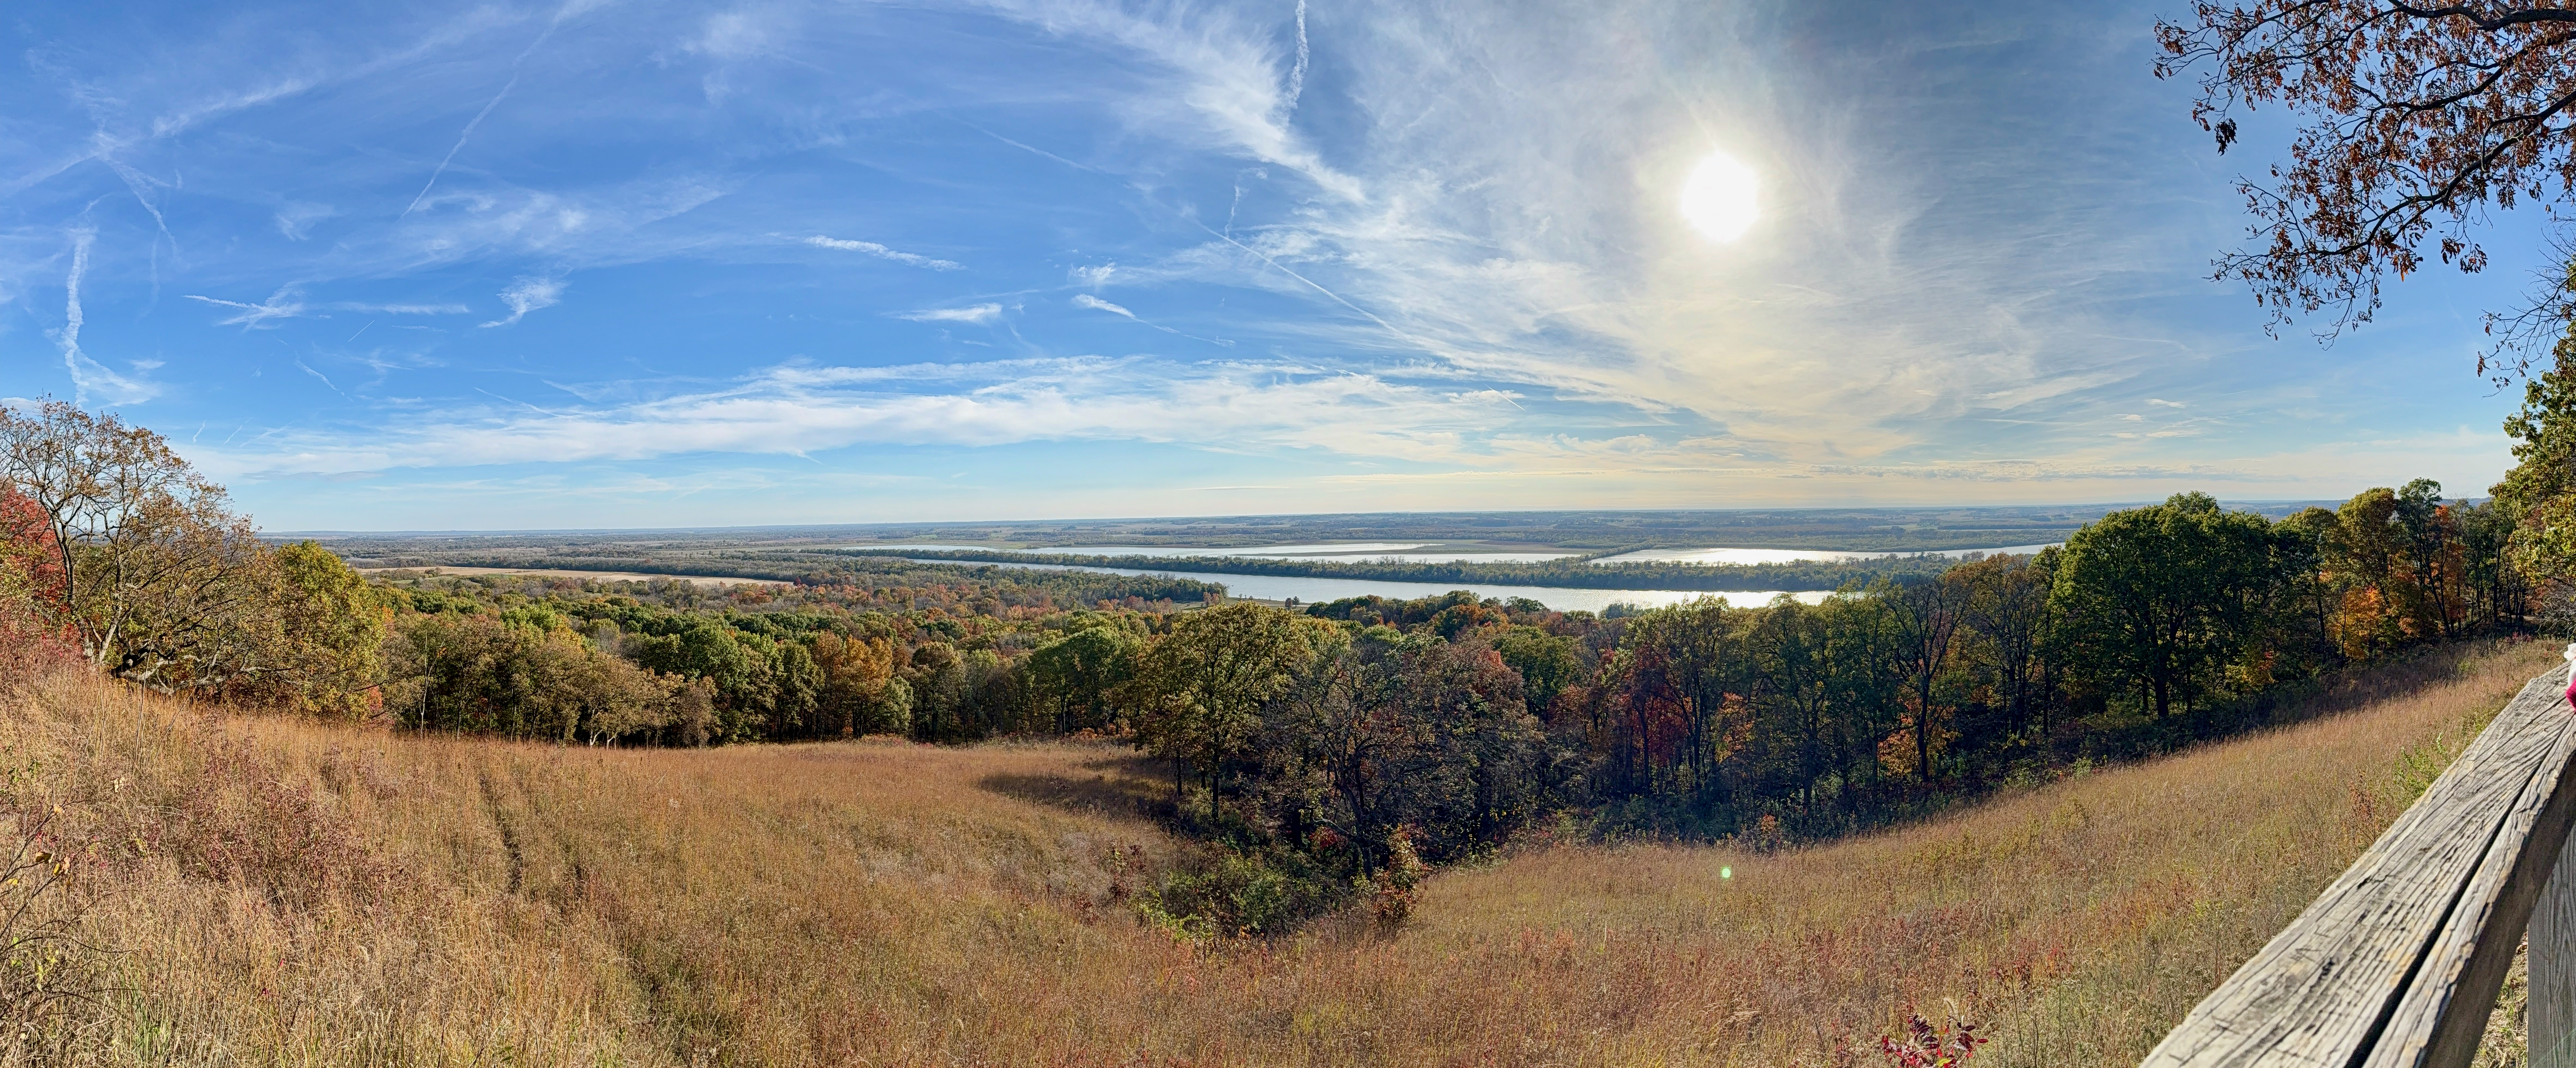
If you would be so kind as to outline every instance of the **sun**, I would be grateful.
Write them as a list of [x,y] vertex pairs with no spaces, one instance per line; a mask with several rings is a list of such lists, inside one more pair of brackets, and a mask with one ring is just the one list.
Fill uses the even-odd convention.
[[1681,190],[1679,204],[1683,217],[1705,236],[1720,243],[1731,242],[1746,232],[1758,217],[1757,196],[1759,181],[1753,170],[1722,152],[1711,152],[1695,166]]

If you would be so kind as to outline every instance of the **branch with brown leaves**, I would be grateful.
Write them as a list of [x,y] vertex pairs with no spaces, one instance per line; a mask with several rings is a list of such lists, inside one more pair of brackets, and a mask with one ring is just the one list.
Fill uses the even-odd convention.
[[[2327,339],[2370,319],[2380,305],[2382,277],[2419,271],[2428,253],[2471,274],[2486,268],[2489,256],[2471,234],[2490,209],[2537,203],[2546,211],[2576,195],[2576,155],[2569,150],[2576,117],[2576,0],[2416,4],[2395,0],[2259,0],[2244,4],[2198,0],[2186,21],[2157,23],[2159,78],[2197,70],[2200,93],[2192,114],[2224,152],[2238,139],[2237,113],[2276,103],[2303,119],[2284,160],[2262,180],[2239,180],[2253,222],[2247,247],[2214,260],[2215,278],[2245,281],[2278,327],[2296,315],[2329,315],[2318,335]],[[2489,331],[2503,327],[2498,347],[2479,364],[2518,372],[2528,363],[2527,326],[2564,323],[2572,306],[2555,275],[2528,308],[2490,316]]]

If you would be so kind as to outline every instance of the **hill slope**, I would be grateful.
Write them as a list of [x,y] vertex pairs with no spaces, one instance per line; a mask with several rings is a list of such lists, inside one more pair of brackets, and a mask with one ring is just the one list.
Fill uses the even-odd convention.
[[36,821],[59,804],[54,851],[84,858],[51,909],[88,899],[84,931],[113,954],[85,955],[103,995],[81,1013],[88,1052],[107,1063],[512,1064],[1868,1064],[1907,1008],[1976,1021],[1991,1039],[1980,1066],[2128,1062],[2347,864],[2551,652],[2523,643],[2419,660],[2355,680],[2320,702],[2350,709],[2294,728],[2018,793],[1954,818],[1832,846],[1767,855],[1712,847],[1537,845],[1491,865],[1436,875],[1411,926],[1393,936],[1341,919],[1281,941],[1192,945],[1137,920],[1124,900],[1182,849],[1138,813],[1162,788],[1151,769],[1108,747],[994,745],[960,751],[871,742],[693,751],[608,751],[422,737],[211,714],[70,675],[37,684],[0,721],[8,809]]

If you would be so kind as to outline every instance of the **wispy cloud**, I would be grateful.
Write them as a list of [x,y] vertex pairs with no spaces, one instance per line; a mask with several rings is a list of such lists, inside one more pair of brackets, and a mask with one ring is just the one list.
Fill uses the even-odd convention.
[[338,215],[339,211],[329,205],[303,202],[290,202],[273,214],[273,223],[281,235],[293,241],[301,242],[309,238],[311,226],[315,223]]
[[510,308],[510,313],[506,318],[480,323],[479,327],[490,328],[515,325],[532,312],[555,305],[559,302],[567,284],[559,279],[539,277],[524,277],[500,293],[503,303]]
[[259,305],[194,294],[185,294],[187,299],[215,306],[235,309],[237,314],[218,320],[216,325],[238,325],[248,329],[258,329],[272,326],[276,320],[299,318],[313,310],[296,297],[296,290],[292,286],[280,288]]
[[311,302],[302,298],[300,287],[289,285],[279,289],[263,302],[255,304],[195,294],[184,295],[187,299],[218,307],[234,309],[236,314],[216,320],[215,325],[238,325],[248,329],[272,329],[284,320],[315,317],[327,312],[342,311],[354,313],[407,316],[430,316],[468,313],[471,309],[465,304],[381,303],[350,301]]
[[894,318],[923,322],[955,322],[985,324],[995,321],[1001,316],[1003,309],[999,303],[984,303],[965,307],[926,309],[894,314]]
[[1076,307],[1107,312],[1159,331],[1228,348],[1235,344],[1232,340],[1199,336],[1141,318],[1125,307],[1087,294],[1078,294],[1070,301]]
[[522,405],[397,424],[374,436],[277,434],[253,450],[225,450],[223,470],[267,476],[451,465],[642,459],[705,452],[793,455],[873,443],[988,445],[1073,438],[1161,441],[1244,447],[1258,443],[1378,455],[1441,456],[1453,451],[1460,433],[1489,418],[1497,399],[1484,392],[1442,390],[1359,375],[1292,376],[1249,366],[1213,374],[1174,375],[1169,365],[1085,358],[873,368],[784,365],[753,374],[721,390],[680,394],[617,406],[545,411]]
[[1120,305],[1086,294],[1078,294],[1070,301],[1074,306],[1087,309],[1104,311],[1133,320],[1138,319],[1130,310]]
[[946,271],[963,269],[963,264],[896,250],[877,242],[839,239],[821,235],[805,237],[804,243],[812,246],[837,250],[857,252],[906,265]]

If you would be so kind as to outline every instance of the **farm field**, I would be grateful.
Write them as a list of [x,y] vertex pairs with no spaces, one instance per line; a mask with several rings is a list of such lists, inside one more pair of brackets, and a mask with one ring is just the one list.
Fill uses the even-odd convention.
[[101,999],[78,1033],[93,1063],[466,1064],[1868,1064],[1907,1011],[1979,1024],[1982,1066],[2129,1062],[2353,858],[2519,685],[2554,659],[2539,642],[2440,651],[2357,676],[2316,699],[2329,715],[2289,728],[2018,792],[1946,819],[1817,848],[1769,853],[1715,846],[1530,842],[1500,859],[1433,875],[1411,923],[1390,933],[1357,916],[1332,916],[1282,939],[1190,942],[1140,919],[1127,902],[1186,850],[1150,817],[1169,781],[1121,747],[1073,742],[941,748],[886,741],[684,750],[607,750],[403,734],[206,711],[73,674],[38,682],[0,723],[16,810],[56,816],[59,851],[85,858],[58,910],[80,899]]

